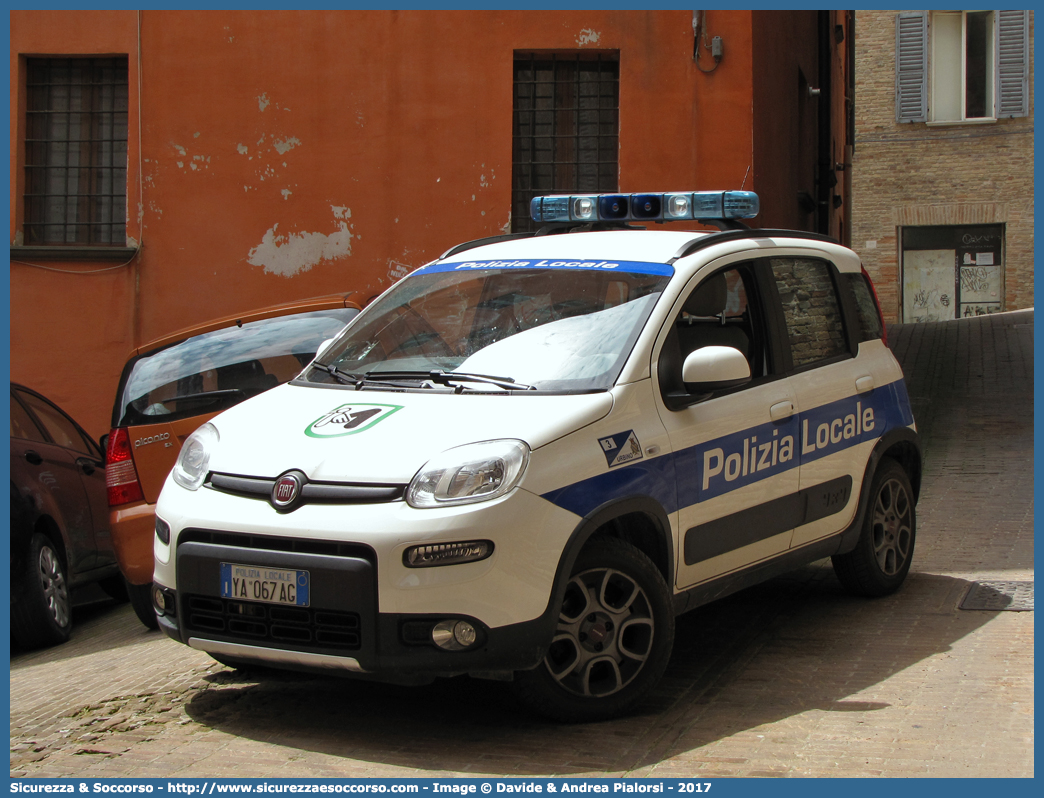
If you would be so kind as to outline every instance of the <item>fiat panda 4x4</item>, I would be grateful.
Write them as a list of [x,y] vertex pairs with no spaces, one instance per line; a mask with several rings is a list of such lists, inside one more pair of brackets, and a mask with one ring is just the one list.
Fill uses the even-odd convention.
[[[735,219],[756,216],[759,202],[749,191],[669,194],[554,196],[532,201],[541,231],[462,244],[403,279],[365,309],[293,380],[216,416],[187,439],[157,504],[153,601],[166,634],[233,667],[254,663],[414,683],[457,674],[512,680],[522,700],[538,711],[565,720],[598,719],[626,711],[657,682],[671,654],[675,615],[827,555],[845,588],[873,597],[898,589],[912,564],[921,461],[918,440],[900,367],[889,351],[872,286],[853,252],[818,234],[748,229]],[[708,222],[720,232],[635,230],[637,222],[675,219]]]

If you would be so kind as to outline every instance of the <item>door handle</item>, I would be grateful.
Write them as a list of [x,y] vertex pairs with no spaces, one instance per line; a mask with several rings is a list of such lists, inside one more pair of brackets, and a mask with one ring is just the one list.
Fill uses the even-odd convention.
[[24,453],[24,457],[30,464],[37,465],[42,465],[43,459],[36,451],[32,450],[28,450]]
[[794,411],[794,403],[788,400],[774,404],[770,408],[770,417],[772,421],[780,421],[793,415]]
[[862,376],[857,379],[855,383],[857,393],[861,394],[868,393],[875,389],[875,382],[873,376]]
[[97,462],[85,457],[81,457],[76,460],[76,464],[80,467],[84,474],[91,476],[99,465]]

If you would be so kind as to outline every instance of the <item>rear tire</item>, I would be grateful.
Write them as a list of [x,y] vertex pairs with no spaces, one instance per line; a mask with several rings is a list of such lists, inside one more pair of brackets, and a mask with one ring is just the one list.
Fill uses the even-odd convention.
[[554,637],[543,662],[532,670],[516,672],[514,684],[519,700],[534,712],[561,722],[586,722],[600,720],[622,714],[646,695],[661,678],[672,652],[674,635],[674,616],[670,593],[658,569],[644,553],[620,539],[608,538],[594,541],[579,554],[565,592]]
[[844,588],[854,595],[877,597],[890,594],[901,586],[911,566],[915,543],[916,521],[913,490],[906,472],[894,459],[884,457],[873,476],[870,495],[859,540],[852,552],[832,557],[834,571]]
[[130,603],[136,615],[143,625],[152,630],[157,630],[159,626],[151,598],[152,588],[152,582],[142,585],[136,585],[126,582],[126,588]]
[[12,631],[23,646],[33,648],[61,644],[68,640],[72,627],[72,606],[66,574],[66,567],[51,539],[40,533],[34,533],[30,541],[24,584],[24,593],[11,607]]

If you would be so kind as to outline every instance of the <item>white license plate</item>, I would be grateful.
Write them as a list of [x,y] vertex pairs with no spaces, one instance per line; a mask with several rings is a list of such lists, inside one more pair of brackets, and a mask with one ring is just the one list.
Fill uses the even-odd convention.
[[294,606],[309,606],[309,572],[302,570],[289,570],[221,562],[220,567],[220,592],[222,597],[237,600],[260,602]]

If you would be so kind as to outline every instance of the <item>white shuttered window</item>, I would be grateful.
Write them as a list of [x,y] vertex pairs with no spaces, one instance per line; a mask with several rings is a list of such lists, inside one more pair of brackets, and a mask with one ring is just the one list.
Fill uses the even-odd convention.
[[1004,118],[1029,116],[1029,10],[1017,11],[998,11],[996,28],[997,34],[997,118]]
[[896,122],[927,122],[927,68],[928,46],[927,40],[928,12],[913,12],[901,12],[896,19],[896,51],[897,55],[896,78]]
[[1029,19],[1029,11],[916,11],[899,13],[896,18],[896,122],[951,122],[980,121],[1028,115]]

